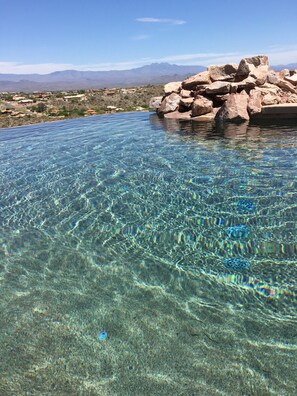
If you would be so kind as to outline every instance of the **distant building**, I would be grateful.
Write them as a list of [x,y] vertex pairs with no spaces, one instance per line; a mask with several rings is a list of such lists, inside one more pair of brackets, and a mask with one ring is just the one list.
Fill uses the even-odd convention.
[[18,103],[23,104],[32,104],[33,102],[33,100],[31,99],[22,99],[18,101]]
[[116,89],[114,88],[110,89],[108,89],[104,90],[103,94],[107,96],[111,96],[115,94],[116,94]]
[[122,94],[132,94],[136,92],[138,90],[135,88],[127,88],[125,89],[121,89]]
[[19,102],[21,100],[26,100],[26,97],[21,96],[17,95],[14,95],[12,99],[14,100],[12,101],[18,101]]
[[70,95],[64,96],[64,100],[68,101],[69,100],[78,100],[82,101],[87,99],[86,98],[85,94],[78,94],[76,95]]

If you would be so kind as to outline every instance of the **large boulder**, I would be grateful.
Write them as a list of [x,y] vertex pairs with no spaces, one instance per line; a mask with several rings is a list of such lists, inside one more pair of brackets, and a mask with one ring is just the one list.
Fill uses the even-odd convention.
[[174,92],[175,93],[179,93],[181,89],[181,81],[177,82],[170,82],[164,85],[164,90],[165,94],[169,94]]
[[278,73],[274,72],[276,71],[270,70],[267,77],[267,82],[271,84],[275,84],[276,85],[279,81],[280,79]]
[[164,118],[168,119],[185,120],[190,120],[191,118],[191,111],[184,112],[182,113],[178,111],[173,111],[175,112],[169,112],[171,113],[164,114]]
[[193,117],[203,115],[211,112],[213,108],[213,104],[212,101],[202,96],[197,96],[194,101],[192,105],[192,115]]
[[277,84],[277,86],[281,88],[282,90],[287,91],[293,93],[297,93],[297,89],[295,89],[295,87],[291,82],[283,80],[280,80]]
[[204,71],[197,74],[188,78],[182,82],[182,88],[185,89],[189,90],[194,89],[198,85],[204,84],[208,84],[212,81],[210,81],[209,73],[208,71]]
[[212,122],[215,118],[216,113],[216,109],[213,109],[213,111],[206,114],[205,114],[198,116],[192,117],[191,119],[195,121],[210,122]]
[[262,102],[261,102],[263,106],[276,104],[280,103],[281,99],[280,98],[276,93],[272,92],[267,92],[262,98]]
[[180,93],[181,97],[184,98],[190,98],[192,95],[192,91],[188,90],[182,89]]
[[180,112],[184,112],[190,110],[194,99],[195,98],[191,97],[189,98],[181,98],[179,105],[179,110]]
[[216,81],[233,81],[236,74],[238,66],[237,64],[224,64],[226,65],[218,66],[212,65],[208,67],[208,70],[210,78],[213,82]]
[[290,72],[289,69],[283,69],[277,73],[280,79],[284,79],[286,76],[290,76]]
[[178,108],[180,100],[181,99],[179,95],[175,93],[171,93],[170,95],[165,97],[162,102],[159,108],[158,109],[158,113],[159,115],[163,115],[167,113],[175,111]]
[[194,96],[196,97],[198,95],[204,95],[206,91],[206,89],[209,85],[208,83],[207,85],[205,84],[203,85],[197,85],[194,92]]
[[221,81],[217,81],[212,83],[205,89],[206,94],[212,95],[219,94],[223,94],[230,93],[231,84],[228,82]]
[[249,58],[245,58],[240,61],[236,74],[235,79],[236,77],[236,81],[240,81],[246,78],[250,75],[251,75],[257,79],[262,79],[267,78],[269,71],[269,66],[268,57],[263,55],[259,56],[257,56]]
[[247,110],[248,102],[248,96],[245,91],[240,92],[242,93],[237,93],[231,94],[225,102],[217,113],[215,119],[216,121],[223,122],[227,121],[232,122],[239,122],[248,121],[250,117]]
[[269,73],[269,66],[262,66],[254,69],[250,74],[251,77],[255,78],[257,86],[262,85],[267,81],[267,80]]
[[250,76],[239,82],[232,82],[231,85],[231,93],[235,93],[244,90],[248,92],[254,88],[256,87],[256,79],[253,77]]
[[248,104],[247,108],[250,115],[256,114],[261,112],[262,104],[262,96],[260,90],[252,89],[249,94]]
[[287,98],[287,103],[297,103],[297,94],[289,94]]
[[260,87],[256,87],[255,90],[261,94],[261,104],[264,106],[276,104],[280,103],[281,99],[281,90],[278,86],[268,83],[266,83]]
[[163,98],[162,96],[158,96],[156,97],[152,97],[149,102],[149,108],[151,109],[155,109],[155,110],[159,108],[161,104]]
[[295,86],[297,85],[297,73],[294,74],[289,76],[285,76],[284,79],[289,82]]
[[281,87],[280,89],[277,85],[273,84],[267,82],[267,83],[264,84],[260,87],[255,88],[258,90],[260,90],[266,92],[280,93],[281,91]]

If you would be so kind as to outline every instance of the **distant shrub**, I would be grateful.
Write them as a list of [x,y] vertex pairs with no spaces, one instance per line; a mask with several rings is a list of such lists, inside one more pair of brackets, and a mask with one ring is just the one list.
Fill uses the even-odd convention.
[[34,107],[34,111],[39,112],[37,113],[42,113],[46,111],[47,107],[45,103],[41,102],[40,102],[35,106]]

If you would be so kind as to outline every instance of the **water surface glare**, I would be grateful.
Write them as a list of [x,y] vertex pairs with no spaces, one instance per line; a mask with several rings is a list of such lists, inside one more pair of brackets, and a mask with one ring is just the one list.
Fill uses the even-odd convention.
[[150,113],[127,113],[0,130],[0,395],[162,395],[296,395],[297,339],[296,313],[297,235],[297,125],[231,125],[222,129],[207,123],[193,124],[162,120]]

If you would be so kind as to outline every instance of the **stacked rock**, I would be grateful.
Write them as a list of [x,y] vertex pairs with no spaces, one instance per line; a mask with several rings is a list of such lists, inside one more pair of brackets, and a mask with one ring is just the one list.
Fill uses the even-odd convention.
[[278,104],[297,103],[297,70],[291,71],[287,69],[277,72],[270,69],[267,56],[261,55],[242,59],[239,64],[228,64],[220,66],[209,66],[207,70],[190,77],[183,81],[167,83],[164,87],[165,96],[152,98],[150,102],[150,108],[155,109],[160,117],[189,120],[205,120],[232,121],[236,122],[247,121],[254,115],[261,113],[263,106]]

